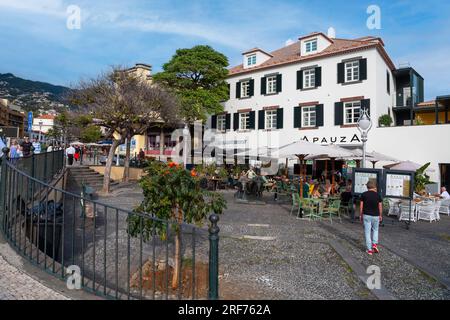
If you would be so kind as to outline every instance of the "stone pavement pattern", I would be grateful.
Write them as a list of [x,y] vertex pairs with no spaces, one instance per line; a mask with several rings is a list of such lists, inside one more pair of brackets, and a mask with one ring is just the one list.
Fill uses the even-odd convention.
[[61,294],[45,286],[32,277],[26,274],[5,260],[1,254],[1,248],[0,251],[0,300],[67,300],[68,298]]

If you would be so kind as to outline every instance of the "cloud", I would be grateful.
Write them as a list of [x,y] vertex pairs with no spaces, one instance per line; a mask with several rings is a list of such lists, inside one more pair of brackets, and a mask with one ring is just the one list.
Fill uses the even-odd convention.
[[3,8],[3,10],[22,11],[35,14],[41,14],[53,16],[58,17],[62,17],[65,15],[66,7],[64,5],[62,0],[20,0],[16,1],[6,0],[0,0],[0,8]]

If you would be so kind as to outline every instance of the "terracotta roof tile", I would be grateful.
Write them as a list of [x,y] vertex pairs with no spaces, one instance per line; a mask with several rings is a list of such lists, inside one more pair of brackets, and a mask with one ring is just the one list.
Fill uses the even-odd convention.
[[365,50],[371,48],[376,48],[391,69],[394,70],[395,66],[387,54],[383,46],[383,42],[380,38],[370,37],[365,37],[360,40],[338,39],[332,39],[333,43],[320,53],[304,56],[300,56],[300,41],[296,41],[295,43],[271,52],[272,58],[257,66],[244,69],[242,64],[229,69],[229,76],[233,76],[238,74],[251,72],[256,70],[265,69],[286,64],[305,61],[312,60],[329,56]]

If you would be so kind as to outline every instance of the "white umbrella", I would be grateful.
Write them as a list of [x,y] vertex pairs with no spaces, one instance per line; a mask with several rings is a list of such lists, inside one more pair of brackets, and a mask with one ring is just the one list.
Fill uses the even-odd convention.
[[[391,170],[410,171],[416,171],[422,167],[424,166],[411,161],[405,161],[391,165],[385,166],[383,167]],[[427,169],[426,171],[430,172],[434,172],[436,170],[432,169]]]
[[277,153],[279,158],[284,158],[301,157],[326,155],[330,153],[336,153],[336,149],[329,146],[324,146],[305,141],[302,140],[289,144],[280,148]]
[[236,153],[236,156],[243,156],[258,157],[258,156],[265,157],[270,157],[268,156],[275,152],[273,148],[269,148],[266,146],[262,147],[253,149],[246,150]]
[[374,152],[367,153],[368,160],[372,162],[384,161],[395,162],[399,162],[399,160],[389,156],[379,153],[374,151]]
[[70,143],[70,145],[84,146],[84,143],[80,142],[81,141],[78,141]]

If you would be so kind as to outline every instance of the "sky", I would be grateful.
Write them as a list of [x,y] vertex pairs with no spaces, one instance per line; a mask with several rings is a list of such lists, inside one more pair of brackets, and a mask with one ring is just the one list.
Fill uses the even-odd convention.
[[[169,60],[178,48],[187,48],[200,44],[207,44],[228,56],[231,66],[240,64],[242,59],[241,53],[250,48],[259,47],[267,51],[272,51],[282,47],[290,40],[297,40],[300,36],[317,31],[327,32],[328,27],[334,27],[338,38],[355,38],[368,35],[382,37],[388,52],[396,66],[409,62],[425,79],[425,99],[432,99],[438,95],[450,94],[450,1],[444,0],[411,1],[375,0],[319,1],[281,0],[77,0],[0,0],[0,73],[10,72],[23,78],[48,82],[60,85],[71,86],[81,79],[93,77],[112,66],[131,66],[138,62],[152,64],[154,73],[160,71],[163,64]],[[381,29],[369,29],[366,23],[370,15],[366,11],[371,4],[380,7]],[[68,24],[77,27],[74,19],[77,15],[72,6],[79,10],[80,21],[79,28],[68,28]]]

